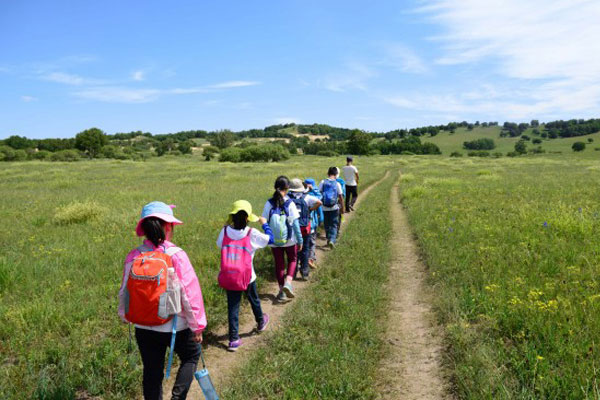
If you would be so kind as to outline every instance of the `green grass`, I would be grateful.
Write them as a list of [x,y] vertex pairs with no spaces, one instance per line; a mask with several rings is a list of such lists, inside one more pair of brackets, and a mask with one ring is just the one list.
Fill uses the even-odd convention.
[[[421,141],[434,143],[440,147],[442,154],[447,156],[456,151],[462,153],[465,157],[469,151],[463,148],[463,143],[481,138],[488,138],[493,139],[496,145],[495,149],[490,151],[490,153],[499,152],[504,154],[514,151],[514,145],[521,138],[500,137],[501,127],[476,127],[470,131],[465,128],[459,128],[453,134],[446,131],[442,131],[437,135],[433,137],[423,137]],[[540,146],[547,152],[561,152],[564,154],[570,154],[574,152],[571,148],[573,143],[578,141],[585,142],[587,147],[585,151],[578,154],[577,158],[594,159],[600,159],[600,152],[594,151],[594,147],[600,147],[600,132],[584,136],[568,138],[544,139],[539,136],[532,133],[531,128],[523,133],[532,139],[537,138],[542,139],[542,144],[534,144],[530,141],[527,142],[528,149]],[[592,138],[595,142],[591,143],[587,142],[588,138]]]
[[402,169],[412,178],[401,180],[401,194],[430,269],[429,279],[438,294],[435,306],[446,335],[448,352],[445,357],[460,399],[576,399],[600,397],[598,381],[600,326],[600,268],[598,262],[600,243],[600,206],[597,199],[600,188],[600,163],[570,157],[561,158],[533,157],[492,160],[415,158]]
[[[141,242],[133,233],[141,207],[149,201],[159,200],[178,205],[174,212],[185,223],[176,228],[174,241],[188,253],[201,282],[210,330],[227,321],[226,298],[215,282],[220,260],[215,241],[231,203],[240,198],[249,199],[258,214],[273,190],[273,182],[278,175],[322,178],[331,164],[343,165],[344,158],[305,157],[294,157],[284,163],[233,164],[202,161],[201,157],[166,157],[145,162],[97,160],[74,163],[47,163],[43,162],[3,163],[0,167],[0,207],[4,228],[0,241],[0,375],[0,398],[21,399],[71,398],[78,389],[108,399],[130,398],[138,395],[141,387],[141,365],[136,351],[131,355],[127,355],[127,327],[119,322],[116,314],[117,296],[122,274],[122,263],[129,250]],[[368,185],[394,165],[394,158],[374,157],[357,159],[363,185]],[[271,258],[266,251],[257,255],[255,263],[260,280],[273,280]]]
[[223,389],[223,399],[256,399],[260,398],[281,399],[369,399],[376,397],[375,388],[373,384],[382,349],[381,335],[385,325],[380,322],[387,316],[385,284],[388,275],[390,256],[389,238],[391,234],[392,222],[389,218],[389,193],[395,178],[390,176],[368,194],[344,232],[335,251],[329,253],[310,288],[286,312],[283,319],[283,327],[277,332],[236,371],[232,386]]

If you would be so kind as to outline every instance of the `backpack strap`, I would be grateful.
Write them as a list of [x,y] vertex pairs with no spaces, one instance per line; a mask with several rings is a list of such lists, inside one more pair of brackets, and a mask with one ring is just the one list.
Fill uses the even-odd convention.
[[165,250],[165,254],[166,254],[171,257],[175,254],[182,250],[181,248],[174,246],[172,247],[170,247]]
[[153,251],[153,248],[145,244],[140,245],[142,246],[137,247],[137,249],[140,253]]

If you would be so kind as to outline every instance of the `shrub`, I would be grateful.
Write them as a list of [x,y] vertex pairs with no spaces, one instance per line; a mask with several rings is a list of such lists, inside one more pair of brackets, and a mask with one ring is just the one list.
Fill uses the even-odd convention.
[[463,147],[466,149],[473,150],[491,150],[495,148],[496,147],[494,142],[493,139],[485,138],[482,138],[471,141],[468,141],[463,143]]
[[450,154],[450,157],[463,157],[463,154],[459,152],[455,151]]
[[547,152],[540,146],[533,148],[528,151],[533,154],[541,154]]
[[318,151],[316,155],[320,156],[329,157],[334,157],[339,156],[339,153],[336,152],[331,150],[320,150],[322,151]]
[[593,138],[589,138],[587,139],[588,143],[593,143],[594,141],[594,139]]
[[578,152],[585,150],[586,146],[587,145],[583,142],[574,142],[572,146],[573,151]]
[[213,157],[220,152],[218,151],[220,151],[218,147],[209,145],[210,146],[203,147],[203,152],[201,153],[205,156],[205,160],[207,161],[210,161],[212,157]]
[[32,154],[32,158],[35,159],[40,160],[44,160],[49,158],[51,154],[49,151],[44,150],[40,150]]
[[495,158],[500,158],[504,155],[500,152],[494,152],[493,154],[492,152],[492,157]]
[[241,154],[243,151],[243,149],[232,147],[222,150],[220,154],[219,161],[226,162],[240,162],[241,160]]
[[526,135],[522,135],[521,138],[521,140],[527,141],[531,140],[529,136]]
[[507,155],[509,157],[515,157],[519,155],[520,154],[514,151],[511,152],[508,152]]
[[489,157],[490,155],[491,154],[487,151],[472,151],[467,154],[470,157]]
[[23,161],[27,160],[28,156],[26,151],[22,149],[20,149],[14,151],[13,161]]
[[541,144],[542,142],[542,140],[538,138],[534,138],[532,141],[533,144]]
[[12,148],[8,146],[0,146],[0,160],[3,161],[11,161],[14,159],[15,155],[15,150]]
[[50,160],[53,161],[62,161],[71,162],[80,160],[81,158],[80,153],[75,150],[62,150],[54,153],[50,156]]
[[521,154],[525,154],[527,151],[527,146],[525,142],[521,140],[519,140],[516,144],[515,142],[514,151],[517,153]]
[[93,201],[78,202],[76,201],[55,210],[54,221],[59,224],[64,225],[78,223],[82,223],[96,219],[106,212],[108,210]]

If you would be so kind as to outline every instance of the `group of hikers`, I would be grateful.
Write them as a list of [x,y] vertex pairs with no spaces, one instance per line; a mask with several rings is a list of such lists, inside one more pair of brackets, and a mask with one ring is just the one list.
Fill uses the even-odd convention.
[[[329,248],[333,249],[338,238],[342,215],[353,210],[358,194],[359,175],[351,157],[347,157],[347,165],[342,168],[330,167],[325,178],[317,185],[313,178],[299,179],[280,176],[275,180],[273,196],[265,202],[261,217],[253,213],[251,204],[245,200],[234,201],[226,223],[219,233],[216,244],[221,251],[221,267],[217,281],[227,294],[229,331],[228,351],[236,351],[242,344],[238,331],[239,321],[239,309],[243,292],[249,300],[259,332],[265,331],[269,323],[269,315],[262,311],[252,259],[258,249],[270,247],[274,258],[275,273],[279,286],[277,302],[287,302],[295,297],[292,285],[294,279],[307,280],[311,269],[317,268],[315,249],[319,225],[323,225]],[[162,384],[166,349],[171,347],[167,373],[168,377],[173,351],[179,356],[180,365],[172,391],[172,399],[185,399],[194,376],[201,353],[202,333],[207,324],[202,293],[198,279],[186,252],[172,243],[174,226],[183,223],[172,213],[175,206],[155,201],[143,206],[135,233],[144,239],[143,244],[129,252],[125,261],[119,296],[118,313],[124,323],[135,324],[135,335],[143,365],[143,393],[145,399],[162,399]],[[259,222],[263,232],[248,226],[248,222]]]

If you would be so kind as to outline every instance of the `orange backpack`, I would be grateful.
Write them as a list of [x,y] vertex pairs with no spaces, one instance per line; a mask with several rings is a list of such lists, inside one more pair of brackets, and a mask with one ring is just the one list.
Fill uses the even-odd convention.
[[125,295],[125,317],[130,323],[149,326],[161,325],[171,320],[173,316],[181,311],[180,285],[173,267],[172,256],[182,249],[175,247],[167,248],[165,252],[152,250],[145,245],[138,248],[140,254],[133,259],[126,286]]

